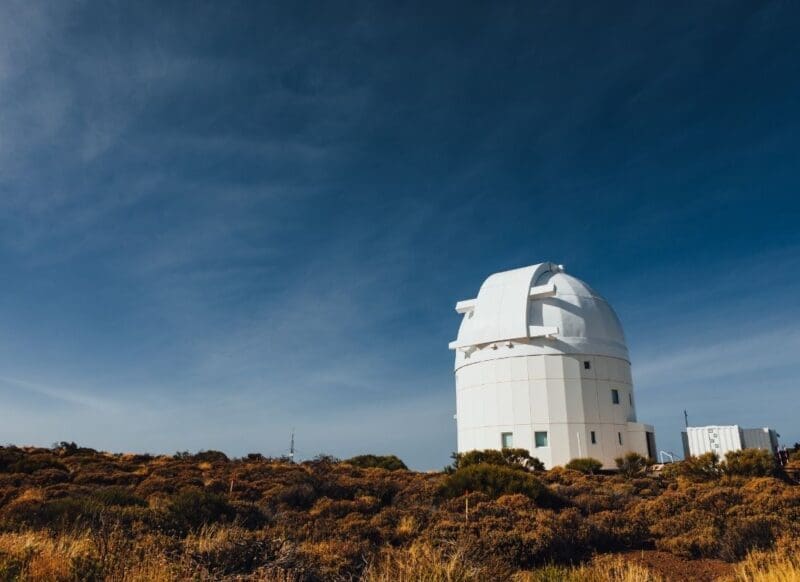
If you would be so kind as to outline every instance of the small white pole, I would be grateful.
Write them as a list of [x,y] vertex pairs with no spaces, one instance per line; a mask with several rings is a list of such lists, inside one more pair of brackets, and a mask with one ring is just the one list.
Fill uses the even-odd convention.
[[580,432],[577,432],[576,434],[578,442],[578,448],[579,458],[582,458],[582,448],[581,443]]

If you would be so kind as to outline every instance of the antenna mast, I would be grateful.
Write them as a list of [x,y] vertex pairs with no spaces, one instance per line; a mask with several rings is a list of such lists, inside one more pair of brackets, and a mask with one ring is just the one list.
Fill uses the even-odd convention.
[[688,415],[687,410],[684,409],[684,412],[685,426],[687,429],[689,425],[688,420]]

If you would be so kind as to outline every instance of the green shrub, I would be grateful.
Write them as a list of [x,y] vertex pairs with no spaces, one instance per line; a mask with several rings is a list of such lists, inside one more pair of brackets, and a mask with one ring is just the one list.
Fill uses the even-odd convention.
[[639,454],[634,452],[628,452],[622,457],[616,458],[615,462],[620,474],[626,477],[633,477],[641,475],[645,473],[647,469],[652,463],[650,460]]
[[184,488],[172,498],[168,511],[176,526],[182,531],[195,530],[207,524],[230,521],[235,517],[235,510],[222,495],[207,492],[195,487]]
[[573,459],[566,464],[565,468],[587,474],[594,474],[602,468],[602,462],[596,459],[589,457],[585,458],[579,458]]
[[517,469],[530,469],[540,471],[544,470],[544,464],[538,459],[531,456],[528,450],[519,448],[508,448],[499,450],[494,449],[478,450],[469,451],[464,453],[452,453],[453,463],[447,470],[452,471],[473,465],[482,464],[506,466]]
[[84,582],[100,582],[104,580],[102,564],[97,557],[90,555],[79,555],[71,557],[70,564],[70,572],[72,580]]
[[719,537],[719,557],[730,562],[738,561],[744,558],[749,552],[759,549],[769,549],[774,543],[776,538],[770,519],[763,516],[745,516],[741,517],[732,517],[726,520],[724,534]]
[[202,462],[207,462],[211,463],[218,462],[228,462],[229,459],[225,453],[219,451],[213,450],[207,450],[205,451],[201,451],[191,457],[193,461]]
[[235,513],[235,522],[244,528],[250,530],[255,530],[264,527],[268,522],[267,517],[260,507],[254,503],[241,501],[234,501],[230,503]]
[[750,477],[760,477],[773,475],[777,468],[774,456],[768,451],[757,449],[744,449],[737,451],[732,451],[727,454],[724,461],[721,466],[725,474]]
[[60,456],[71,456],[79,454],[88,455],[93,455],[98,454],[96,450],[91,448],[78,446],[75,442],[60,441],[60,443],[56,443],[52,446],[52,450]]
[[448,475],[440,491],[446,498],[458,497],[468,492],[481,492],[492,498],[510,494],[523,494],[534,500],[543,499],[548,493],[547,488],[535,477],[526,472],[506,466],[482,463],[480,464],[472,464],[456,470]]
[[391,471],[409,469],[401,459],[394,455],[379,455],[365,454],[359,455],[345,461],[347,463],[360,468],[381,468]]
[[30,474],[47,469],[57,469],[63,471],[68,471],[67,467],[60,462],[54,457],[48,454],[40,454],[21,457],[18,461],[12,464],[7,470],[12,473],[23,473]]
[[0,552],[0,580],[7,581],[14,581],[22,579],[22,574],[25,568],[25,561],[20,557],[1,551]]
[[[248,531],[236,526],[209,526],[203,528],[198,534],[188,537],[185,543],[188,553],[193,563],[201,566],[206,570],[214,573],[213,579],[230,579],[226,576],[252,572],[254,568],[268,561],[270,557],[270,546],[269,539],[262,535]],[[236,575],[235,579],[243,579]]]
[[293,509],[299,510],[308,509],[313,506],[319,494],[311,484],[307,483],[297,483],[280,487],[277,492],[276,498],[279,502],[284,504]]
[[95,523],[102,509],[100,505],[87,498],[79,497],[67,497],[41,502],[34,502],[18,503],[5,509],[3,517],[11,524],[54,529],[55,530],[67,530],[79,526],[91,525]]
[[721,475],[722,470],[719,461],[719,457],[714,453],[710,452],[697,456],[691,456],[680,462],[675,464],[674,471],[679,475],[698,481],[704,481],[717,478]]
[[24,457],[24,453],[22,451],[15,448],[0,448],[0,472],[13,472],[10,468]]
[[101,504],[107,506],[118,506],[123,507],[134,506],[147,507],[147,502],[127,489],[120,487],[109,487],[101,489],[94,493],[92,497]]
[[329,454],[325,453],[320,453],[310,460],[304,461],[303,464],[314,468],[327,468],[340,462],[339,458]]

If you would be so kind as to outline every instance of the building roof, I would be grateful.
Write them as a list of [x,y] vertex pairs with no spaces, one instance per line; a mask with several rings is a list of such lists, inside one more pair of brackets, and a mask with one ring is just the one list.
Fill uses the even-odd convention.
[[449,347],[456,350],[456,367],[475,361],[520,355],[553,354],[577,354],[604,355],[628,360],[628,353],[621,324],[614,311],[608,303],[584,282],[565,273],[563,266],[550,263],[542,263],[493,274],[482,285],[476,298],[458,302],[455,310],[464,315],[457,338]]

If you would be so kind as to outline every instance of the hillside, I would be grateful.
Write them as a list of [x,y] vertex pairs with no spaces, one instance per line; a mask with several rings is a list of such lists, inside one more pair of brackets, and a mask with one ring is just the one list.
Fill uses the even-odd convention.
[[[165,456],[105,454],[65,443],[52,449],[0,447],[0,580],[179,580],[183,579],[334,580],[393,580],[574,579],[679,579],[711,579],[743,572],[734,565],[749,556],[748,568],[766,560],[794,555],[800,538],[800,488],[777,476],[747,477],[728,471],[668,471],[656,476],[632,470],[630,475],[592,475],[561,468],[531,473],[508,460],[481,458],[439,474],[406,471],[398,460],[367,456],[349,463],[325,457],[297,464],[255,455],[233,460],[218,452]],[[396,470],[362,466],[382,464]]]

